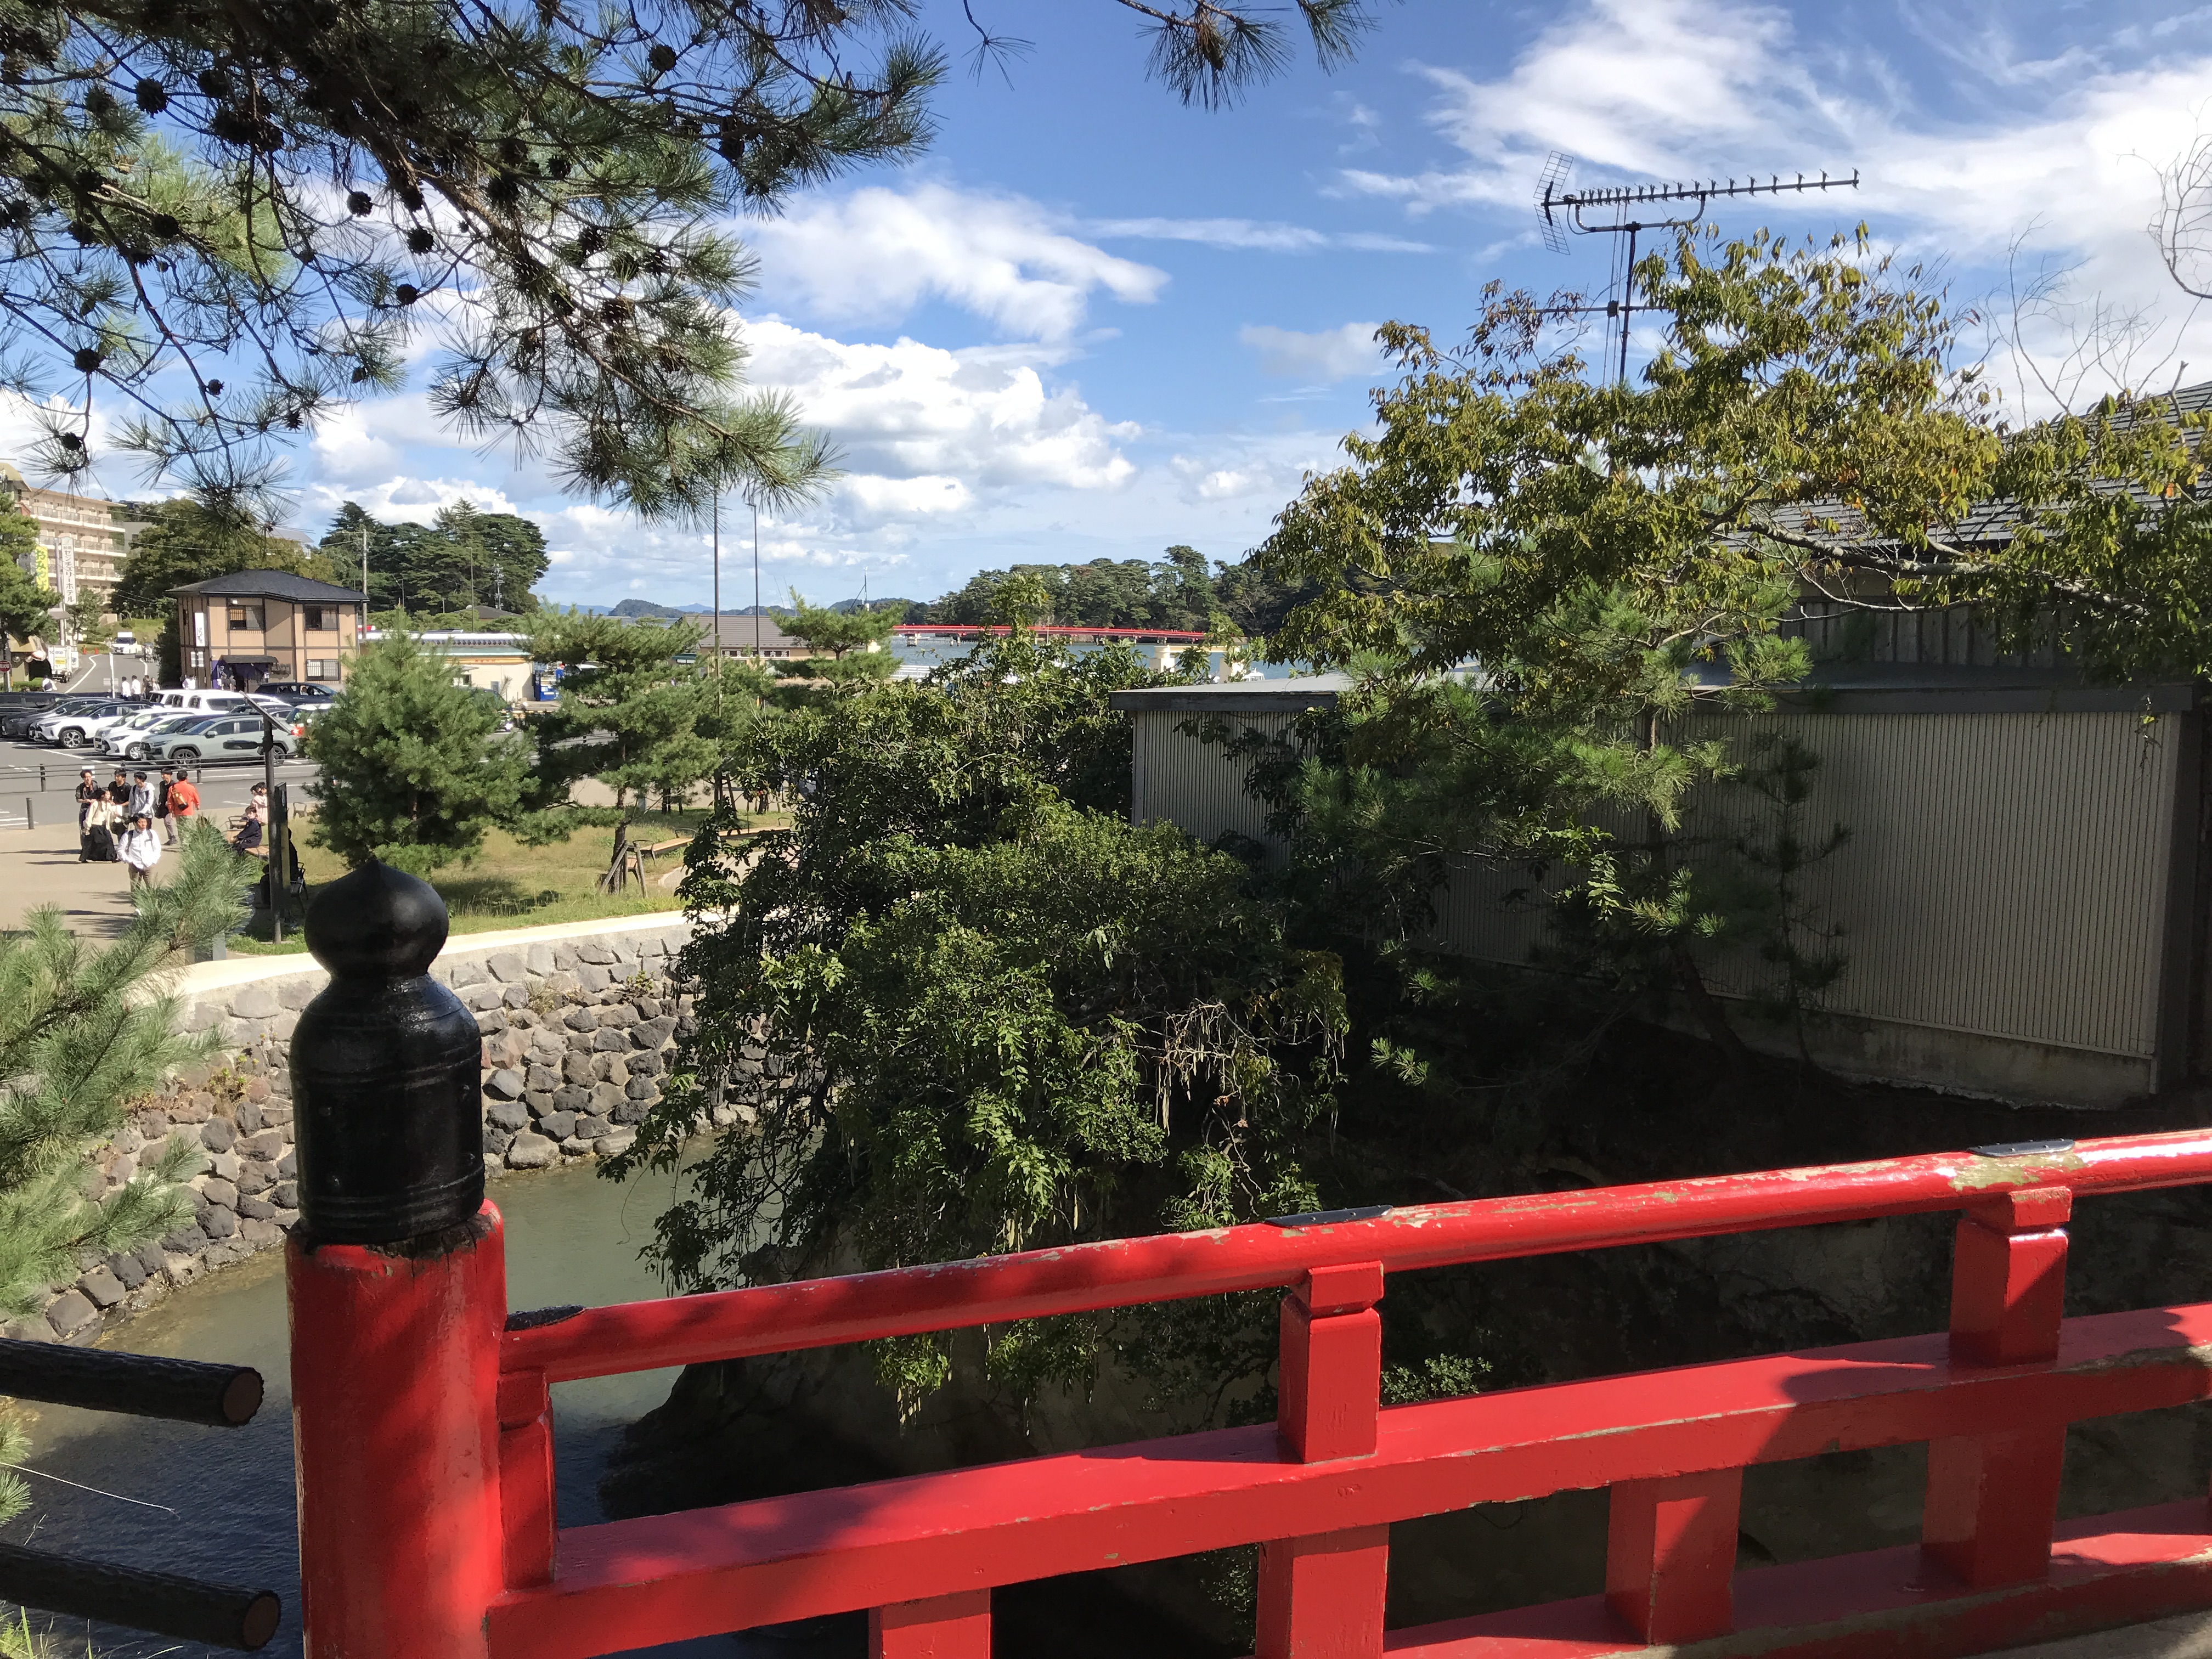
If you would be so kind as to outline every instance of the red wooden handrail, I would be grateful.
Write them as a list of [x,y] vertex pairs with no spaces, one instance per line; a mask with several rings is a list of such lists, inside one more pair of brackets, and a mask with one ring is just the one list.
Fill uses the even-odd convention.
[[[1258,1543],[1257,1659],[1582,1659],[1727,1636],[1731,1653],[1935,1659],[2212,1605],[2212,1508],[2205,1499],[2057,1526],[2057,1488],[2069,1423],[2212,1397],[2212,1303],[2062,1320],[2067,1223],[2075,1197],[2212,1182],[2212,1132],[2189,1132],[1473,1201],[1107,1243],[595,1310],[506,1328],[502,1228],[493,1206],[425,1255],[361,1246],[289,1246],[307,1629],[318,1659],[582,1659],[654,1642],[865,1607],[873,1659],[989,1659],[994,1587],[1122,1564]],[[1276,1425],[1194,1435],[560,1531],[556,1523],[550,1385],[570,1379],[1272,1286],[1284,1286]],[[1958,1212],[1947,1334],[1381,1408],[1381,1301],[1389,1272],[1942,1210]],[[1391,1524],[1464,1506],[1602,1486],[1611,1493],[1603,1595],[1412,1632],[1383,1628]],[[1735,1573],[1743,1469],[1828,1449],[1928,1443],[1922,1543],[1911,1549]]]
[[2069,1322],[2067,1343],[2050,1369],[1980,1370],[1953,1362],[1942,1336],[1905,1339],[1516,1390],[1383,1410],[1375,1455],[1352,1466],[1285,1458],[1272,1428],[1221,1431],[591,1526],[562,1534],[559,1580],[510,1594],[491,1609],[492,1659],[580,1659],[617,1650],[648,1626],[659,1641],[720,1632],[735,1607],[759,1624],[798,1620],[930,1596],[951,1583],[996,1585],[1311,1534],[1610,1485],[1972,1433],[1994,1421],[2019,1429],[2201,1401],[2211,1389],[2212,1304],[2165,1313],[2104,1316]]
[[2008,1192],[2062,1188],[2083,1195],[2212,1182],[2212,1132],[2190,1132],[2082,1141],[2066,1152],[1996,1157],[1965,1152],[1398,1208],[1376,1218],[1293,1228],[1264,1224],[1148,1237],[601,1308],[502,1337],[501,1368],[560,1382],[1037,1317],[1293,1285],[1315,1268],[1378,1261],[1389,1272],[1967,1207]]

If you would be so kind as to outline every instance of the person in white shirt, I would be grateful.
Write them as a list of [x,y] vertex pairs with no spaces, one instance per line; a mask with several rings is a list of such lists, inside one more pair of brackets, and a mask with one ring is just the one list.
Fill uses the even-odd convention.
[[156,803],[155,790],[143,768],[133,775],[127,809],[127,817],[133,821],[141,817],[151,818]]
[[149,814],[140,813],[131,819],[130,827],[125,830],[119,843],[119,856],[128,867],[130,884],[133,887],[146,884],[150,881],[150,872],[163,854],[161,839],[154,830]]

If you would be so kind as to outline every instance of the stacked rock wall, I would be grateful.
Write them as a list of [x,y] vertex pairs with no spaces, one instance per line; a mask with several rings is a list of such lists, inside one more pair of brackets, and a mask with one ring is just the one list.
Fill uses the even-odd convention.
[[[186,972],[178,989],[186,1030],[218,1031],[218,1060],[185,1073],[135,1110],[121,1132],[88,1160],[86,1192],[112,1192],[172,1135],[185,1134],[200,1149],[191,1222],[132,1253],[83,1261],[77,1279],[52,1287],[41,1314],[6,1326],[7,1336],[82,1343],[197,1278],[279,1243],[298,1218],[289,1057],[298,1016],[328,981],[307,958],[245,968],[265,976],[222,984],[239,964],[209,964]],[[542,929],[546,937],[450,942],[432,969],[473,1012],[483,1036],[483,1098],[487,1173],[538,1169],[623,1149],[659,1093],[671,1052],[690,1013],[690,998],[672,981],[673,957],[690,934],[680,917],[589,929]]]

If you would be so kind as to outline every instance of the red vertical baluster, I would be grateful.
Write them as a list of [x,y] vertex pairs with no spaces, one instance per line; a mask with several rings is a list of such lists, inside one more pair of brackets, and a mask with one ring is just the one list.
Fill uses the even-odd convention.
[[1739,1530],[1742,1470],[1731,1468],[1667,1478],[1617,1483],[1611,1489],[1607,1565],[1607,1602],[1647,1644],[1680,1643],[1721,1636],[1733,1630],[1732,1583]]
[[[1304,1463],[1372,1455],[1376,1449],[1380,1382],[1381,1321],[1373,1306],[1382,1294],[1383,1273],[1379,1263],[1316,1269],[1281,1304],[1279,1428],[1287,1455]],[[1271,1542],[1261,1547],[1258,1585],[1256,1659],[1379,1659],[1382,1648],[1389,1545],[1388,1526],[1374,1526]]]
[[[1923,1551],[1976,1589],[2039,1580],[2048,1569],[2064,1448],[2063,1426],[1931,1441],[1923,1525]],[[2058,1351],[2070,1192],[2061,1188],[2009,1194],[1975,1204],[1957,1224],[1951,1316],[1951,1351],[1954,1365],[2011,1365],[2052,1360]]]
[[501,1591],[496,1410],[498,1346],[507,1311],[500,1220],[489,1203],[465,1238],[415,1255],[353,1244],[306,1249],[296,1231],[288,1245],[294,1420],[307,1653],[314,1659],[483,1659],[485,1608]]
[[504,1548],[505,1583],[512,1589],[549,1582],[553,1575],[556,1522],[550,1389],[542,1370],[501,1376],[498,1389],[501,1511]]
[[870,1614],[870,1659],[989,1659],[991,1650],[991,1594],[988,1589],[877,1607]]

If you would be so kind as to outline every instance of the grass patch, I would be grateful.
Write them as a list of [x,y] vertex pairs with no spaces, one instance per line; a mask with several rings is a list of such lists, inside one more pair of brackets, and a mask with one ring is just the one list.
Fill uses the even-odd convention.
[[[595,885],[611,858],[613,830],[582,829],[567,841],[528,847],[505,832],[493,831],[474,860],[448,866],[428,878],[448,905],[453,935],[646,915],[680,908],[677,894],[657,884],[658,878],[681,866],[681,848],[666,853],[648,863],[649,885],[641,896],[633,883],[622,896],[599,894]],[[702,811],[641,814],[629,826],[630,841],[647,845],[691,836],[708,815]],[[228,949],[238,954],[286,954],[305,951],[295,915],[282,945],[271,943],[266,912],[256,915],[252,933],[232,934]],[[295,833],[310,899],[319,886],[345,874],[347,866],[331,850],[307,845],[304,823]],[[781,822],[782,814],[754,821],[763,828]]]

